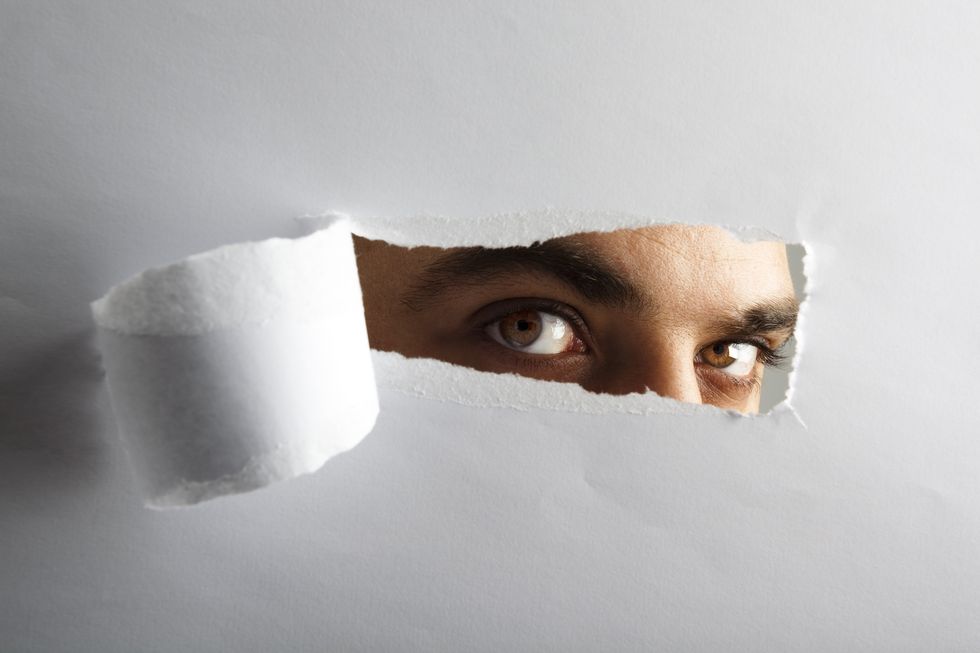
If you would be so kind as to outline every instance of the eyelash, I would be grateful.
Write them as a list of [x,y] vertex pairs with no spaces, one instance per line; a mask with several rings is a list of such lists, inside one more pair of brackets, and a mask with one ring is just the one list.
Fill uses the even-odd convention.
[[757,348],[758,352],[758,359],[766,367],[778,367],[786,361],[786,356],[781,353],[785,343],[775,348],[771,347],[767,341],[761,338],[755,337],[743,337],[722,341],[733,343],[747,343]]

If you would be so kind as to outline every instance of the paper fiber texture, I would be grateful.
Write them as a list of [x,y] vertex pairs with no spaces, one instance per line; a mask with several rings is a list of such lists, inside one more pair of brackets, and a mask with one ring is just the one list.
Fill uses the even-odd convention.
[[742,241],[785,240],[784,236],[762,226],[718,223],[708,220],[682,220],[618,211],[583,210],[551,207],[474,216],[466,219],[429,213],[395,216],[349,216],[342,212],[328,210],[321,214],[303,216],[300,220],[312,230],[339,219],[351,219],[353,231],[361,236],[402,246],[458,247],[473,246],[500,247],[527,246],[535,242],[586,232],[606,232],[670,224],[710,224],[724,228]]
[[349,229],[340,221],[306,238],[233,245],[144,273],[122,284],[93,304],[114,412],[131,460],[151,507],[189,505],[225,494],[251,490],[318,469],[329,458],[356,445],[371,428],[377,415],[377,398]]

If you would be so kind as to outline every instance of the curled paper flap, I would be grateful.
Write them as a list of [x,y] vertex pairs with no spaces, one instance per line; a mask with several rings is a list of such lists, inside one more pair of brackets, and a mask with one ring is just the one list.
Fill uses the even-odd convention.
[[152,508],[188,505],[226,494],[247,491],[318,469],[333,456],[356,445],[373,427],[379,408],[350,231],[345,221],[335,221],[316,233],[298,240],[274,240],[223,247],[166,267],[149,270],[121,284],[93,304],[113,407],[126,448]]

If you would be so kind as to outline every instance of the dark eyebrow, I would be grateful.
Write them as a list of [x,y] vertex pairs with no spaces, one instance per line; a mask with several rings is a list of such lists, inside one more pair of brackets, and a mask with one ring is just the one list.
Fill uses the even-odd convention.
[[799,310],[799,301],[794,297],[786,297],[777,299],[762,301],[745,308],[734,311],[729,315],[719,320],[714,326],[714,330],[726,337],[748,336],[765,334],[784,335],[786,340],[792,335],[795,328]]
[[519,270],[545,273],[568,286],[590,302],[628,309],[638,312],[646,310],[648,303],[639,289],[615,271],[598,252],[583,244],[559,240],[549,240],[522,247],[488,248],[478,247],[464,248],[448,252],[424,268],[403,298],[403,303],[411,309],[419,311],[437,301],[442,294],[460,286],[474,286],[498,279]]

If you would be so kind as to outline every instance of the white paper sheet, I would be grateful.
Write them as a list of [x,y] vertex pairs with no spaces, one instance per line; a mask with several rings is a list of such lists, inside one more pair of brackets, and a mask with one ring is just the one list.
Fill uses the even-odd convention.
[[[153,3],[6,2],[0,10],[0,373],[0,650],[49,652],[226,651],[777,651],[791,653],[976,651],[980,640],[980,414],[977,409],[980,122],[980,4],[960,1],[499,3],[272,3],[255,0]],[[797,413],[747,419],[718,412],[632,415],[465,405],[405,393],[403,381],[431,367],[376,355],[382,412],[369,437],[317,473],[181,511],[142,510],[85,337],[91,318],[86,301],[141,268],[227,243],[281,235],[291,217],[328,208],[384,217],[418,243],[471,237],[470,218],[533,207],[585,207],[679,221],[758,227],[808,247],[808,288],[791,403]],[[508,396],[520,379],[470,375],[467,395]],[[450,217],[423,234],[399,218],[427,212]],[[542,212],[529,237],[565,227]]]

